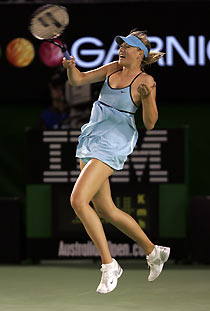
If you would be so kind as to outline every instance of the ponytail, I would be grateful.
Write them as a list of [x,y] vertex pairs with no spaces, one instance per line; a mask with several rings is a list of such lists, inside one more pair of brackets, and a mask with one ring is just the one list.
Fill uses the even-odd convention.
[[145,66],[150,65],[156,62],[166,54],[162,52],[158,52],[152,51],[151,53],[150,51],[148,57],[144,58],[143,59],[141,65],[142,69],[146,68],[145,67]]

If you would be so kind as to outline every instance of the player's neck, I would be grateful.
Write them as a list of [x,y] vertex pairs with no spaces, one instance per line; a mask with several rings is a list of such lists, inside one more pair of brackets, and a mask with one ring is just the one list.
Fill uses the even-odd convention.
[[136,75],[140,72],[141,72],[141,68],[136,66],[124,66],[122,72],[123,75],[131,76]]

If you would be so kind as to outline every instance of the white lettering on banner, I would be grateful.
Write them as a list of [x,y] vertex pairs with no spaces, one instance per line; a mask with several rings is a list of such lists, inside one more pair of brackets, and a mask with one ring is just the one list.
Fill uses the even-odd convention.
[[133,249],[132,253],[134,257],[141,257],[145,256],[145,254],[143,250],[140,246],[135,243],[134,245],[133,243],[132,251]]
[[[188,46],[187,50],[184,49],[178,40],[175,36],[166,36],[164,41],[162,38],[155,36],[149,36],[148,38],[152,45],[156,45],[150,51],[162,51],[166,52],[166,56],[158,61],[158,66],[174,66],[174,56],[175,50],[187,66],[197,66],[195,65],[204,66],[206,63],[206,58],[210,59],[210,41],[206,42],[205,36],[201,35],[197,37],[192,35],[187,37]],[[76,62],[78,66],[86,69],[95,68],[113,61],[115,56],[118,55],[118,47],[114,39],[108,51],[104,50],[104,43],[97,38],[93,37],[84,37],[76,40],[72,45],[71,50],[71,54],[76,58]],[[95,60],[89,61],[80,58],[82,56],[96,56]],[[81,46],[85,44],[91,44],[95,47],[91,49],[83,49]],[[98,47],[101,49],[96,49],[94,48]]]
[[[77,242],[71,243],[64,243],[62,240],[59,242],[58,257],[99,257],[100,255],[95,245],[90,241],[86,243],[80,243],[76,241]],[[133,244],[131,248],[132,249],[130,252],[130,245],[127,243],[113,243],[109,240],[108,243],[112,257],[141,257],[145,256],[145,254],[142,248],[135,243],[136,244]]]
[[95,245],[90,241],[89,241],[86,243],[81,243],[77,242],[69,244],[62,241],[60,241],[59,245],[58,256],[61,257],[61,256],[64,257],[98,257],[99,255],[99,253]]
[[132,253],[130,253],[130,248],[129,244],[125,243],[124,244],[120,243],[113,243],[110,241],[108,241],[109,248],[112,256],[114,257],[118,256],[119,257],[124,257],[122,256],[131,257],[132,255]]
[[196,57],[195,59],[196,53],[196,41],[194,36],[189,36],[188,39],[188,49],[189,55],[188,55],[178,41],[174,36],[168,36],[166,39],[166,62],[168,66],[173,66],[174,62],[173,56],[174,56],[173,50],[175,49],[188,66],[195,66],[196,62]]
[[96,38],[92,37],[85,37],[77,40],[76,40],[72,46],[71,51],[71,55],[73,55],[76,59],[77,63],[80,67],[89,68],[94,67],[92,68],[97,67],[102,63],[104,58],[105,58],[105,50],[101,49],[86,49],[80,50],[80,54],[83,55],[89,55],[87,56],[93,55],[97,55],[97,57],[94,61],[86,62],[80,59],[79,54],[79,49],[81,45],[89,43],[99,47],[103,46],[103,42]]
[[200,66],[204,66],[206,62],[205,61],[205,37],[203,36],[199,36],[198,39],[198,62]]

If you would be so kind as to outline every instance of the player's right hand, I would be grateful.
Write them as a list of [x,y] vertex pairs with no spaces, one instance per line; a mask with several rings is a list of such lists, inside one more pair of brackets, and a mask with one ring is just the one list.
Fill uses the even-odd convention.
[[75,67],[76,65],[75,59],[72,55],[70,60],[67,60],[64,56],[62,63],[64,68],[69,69],[71,69]]

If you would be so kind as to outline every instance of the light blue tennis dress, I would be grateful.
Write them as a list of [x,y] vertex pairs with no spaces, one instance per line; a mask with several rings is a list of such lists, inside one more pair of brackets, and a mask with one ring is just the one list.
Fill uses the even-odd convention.
[[141,73],[141,71],[132,81],[129,86],[122,88],[112,88],[109,83],[109,77],[107,77],[103,85],[97,101],[95,101],[93,105],[89,122],[81,127],[81,134],[78,139],[79,143],[77,147],[76,156],[86,163],[92,158],[98,159],[108,165],[115,170],[121,170],[126,160],[128,155],[132,153],[138,138],[138,133],[136,127],[134,115],[138,108],[132,99],[131,94],[131,86],[134,81]]

